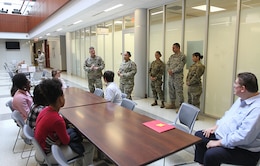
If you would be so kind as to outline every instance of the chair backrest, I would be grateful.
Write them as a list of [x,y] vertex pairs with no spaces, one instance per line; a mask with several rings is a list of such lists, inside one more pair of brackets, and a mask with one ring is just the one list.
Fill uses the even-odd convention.
[[103,90],[99,88],[95,88],[94,94],[98,96],[103,97],[104,95],[104,94]]
[[121,106],[122,106],[130,110],[134,110],[136,104],[134,104],[136,103],[131,100],[126,98],[123,98],[122,101]]
[[195,122],[197,117],[200,110],[200,109],[190,104],[186,103],[182,103],[182,104],[180,108],[176,118],[173,124],[175,127],[186,132],[190,134],[192,133]]
[[36,151],[35,153],[35,157],[36,161],[40,164],[47,164],[48,166],[52,166],[52,165],[46,155],[42,148],[36,139],[33,137],[32,139],[32,143]]
[[125,93],[121,93],[121,95],[122,99],[127,97],[127,94]]
[[13,100],[11,98],[6,104],[7,108],[8,106],[12,112],[14,111],[13,104]]
[[33,130],[29,125],[25,124],[23,128],[23,132],[25,136],[27,139],[32,140],[34,136],[34,134]]
[[25,123],[19,111],[15,110],[14,110],[11,115],[11,118],[17,123],[20,128],[24,128],[22,127],[26,124]]
[[52,145],[51,148],[52,154],[57,163],[62,166],[69,166],[69,165],[66,159],[59,146],[57,145]]
[[23,128],[23,135],[26,137],[24,139],[25,143],[31,145],[32,143],[32,139],[34,136],[34,131],[33,130],[29,125],[25,124]]

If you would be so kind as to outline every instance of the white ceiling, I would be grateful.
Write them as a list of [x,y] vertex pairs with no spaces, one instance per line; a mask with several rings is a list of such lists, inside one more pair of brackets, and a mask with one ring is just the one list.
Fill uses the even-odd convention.
[[[140,8],[151,8],[174,2],[179,0],[72,0],[70,2],[36,28],[29,34],[29,38],[33,39],[34,38],[38,38],[40,37],[47,38],[46,34],[50,32],[50,36],[56,36],[63,35],[67,32],[74,31],[86,27],[97,24],[124,16],[134,13],[135,9]],[[118,4],[123,4],[123,6],[108,12],[104,12],[104,10],[112,7]],[[73,25],[74,21],[75,22],[79,20],[83,20],[80,24]],[[58,32],[56,30],[60,28],[64,29]]]

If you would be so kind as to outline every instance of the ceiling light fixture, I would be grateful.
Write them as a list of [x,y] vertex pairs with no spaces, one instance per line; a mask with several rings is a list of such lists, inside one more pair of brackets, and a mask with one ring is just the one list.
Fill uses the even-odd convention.
[[123,6],[123,4],[120,4],[116,5],[110,8],[104,10],[104,12],[107,12],[113,10],[122,6]]
[[83,21],[81,20],[74,22],[73,25],[77,24]]
[[62,30],[62,28],[60,28],[56,30],[58,32]]
[[151,15],[155,15],[163,13],[163,11],[159,11],[157,12],[151,13]]
[[[212,6],[210,6],[210,12],[216,12],[226,10],[226,9],[218,7]],[[206,11],[206,5],[202,5],[193,7],[191,8],[204,11]]]

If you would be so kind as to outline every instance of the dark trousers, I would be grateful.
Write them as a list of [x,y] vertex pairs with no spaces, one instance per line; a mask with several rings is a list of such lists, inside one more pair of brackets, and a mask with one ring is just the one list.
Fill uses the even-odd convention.
[[204,137],[203,133],[202,131],[198,131],[194,134],[202,139],[202,141],[196,145],[195,153],[195,157],[194,161],[204,165],[205,166],[219,166],[223,163],[230,164],[248,166],[256,166],[260,156],[260,152],[252,152],[244,149],[238,148],[231,149],[222,147],[215,147],[207,149],[206,147],[207,143],[211,140],[216,140],[215,134],[211,134],[209,138]]

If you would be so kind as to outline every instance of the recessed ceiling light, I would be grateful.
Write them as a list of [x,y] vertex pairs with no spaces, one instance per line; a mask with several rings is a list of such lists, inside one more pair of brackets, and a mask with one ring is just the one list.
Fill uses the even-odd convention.
[[105,10],[103,11],[107,12],[113,10],[122,6],[123,6],[123,4],[120,4],[116,5],[112,7]]
[[74,25],[79,23],[83,21],[82,20],[78,20],[80,21],[77,21],[73,23]]
[[[216,12],[226,10],[226,9],[218,7],[212,6],[210,6],[210,12]],[[206,11],[206,5],[202,5],[193,7],[191,8],[204,11]]]
[[60,28],[56,30],[57,32],[62,30],[62,28]]
[[163,11],[159,11],[157,12],[151,13],[151,15],[155,15],[163,13]]
[[49,33],[45,34],[48,36],[51,34]]

